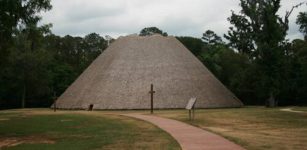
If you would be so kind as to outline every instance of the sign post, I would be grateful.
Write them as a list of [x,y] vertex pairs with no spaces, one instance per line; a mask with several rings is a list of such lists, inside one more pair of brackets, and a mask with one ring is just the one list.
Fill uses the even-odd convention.
[[151,114],[153,114],[153,95],[155,92],[153,89],[153,84],[151,84],[151,90],[149,92],[151,95]]
[[195,112],[195,107],[194,107],[196,102],[196,98],[191,98],[188,103],[186,107],[186,108],[189,112],[189,118],[190,122],[192,120],[194,120]]

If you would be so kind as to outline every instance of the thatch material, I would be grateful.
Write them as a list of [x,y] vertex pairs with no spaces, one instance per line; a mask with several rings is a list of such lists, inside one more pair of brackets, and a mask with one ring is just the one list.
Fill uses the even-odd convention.
[[242,102],[238,99],[216,79],[200,61],[174,37],[165,37],[157,35],[143,37],[135,36],[130,36],[119,38],[106,49],[79,77],[57,100],[57,107],[65,109],[87,109],[90,104],[94,104],[94,109],[146,109],[150,108],[150,84],[153,83],[155,92],[154,96],[154,108],[184,108],[191,97],[197,97],[196,107],[201,108],[232,107],[238,107],[242,106]]

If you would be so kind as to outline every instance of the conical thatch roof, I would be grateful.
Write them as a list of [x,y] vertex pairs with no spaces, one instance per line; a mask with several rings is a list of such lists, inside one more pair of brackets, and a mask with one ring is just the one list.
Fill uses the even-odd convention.
[[122,37],[118,39],[107,48],[79,77],[57,100],[57,107],[65,109],[87,109],[91,103],[94,105],[94,109],[146,109],[150,108],[150,84],[152,83],[156,92],[154,95],[154,108],[184,108],[191,97],[197,97],[196,107],[201,108],[232,107],[239,107],[243,104],[224,86],[214,76],[199,60],[174,37],[165,37],[157,35],[143,37],[137,36],[132,36]]

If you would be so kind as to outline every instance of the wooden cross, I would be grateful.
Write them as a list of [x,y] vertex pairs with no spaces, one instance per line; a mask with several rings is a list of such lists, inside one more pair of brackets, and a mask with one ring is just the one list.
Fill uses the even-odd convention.
[[151,84],[151,90],[149,92],[151,95],[151,114],[153,114],[153,95],[155,92],[153,89],[153,84]]

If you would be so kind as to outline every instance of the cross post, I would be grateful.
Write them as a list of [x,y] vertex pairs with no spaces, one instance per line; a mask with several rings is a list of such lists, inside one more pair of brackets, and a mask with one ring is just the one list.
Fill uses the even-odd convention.
[[151,90],[149,92],[151,95],[151,114],[153,114],[153,95],[155,92],[153,89],[153,84],[151,84]]

